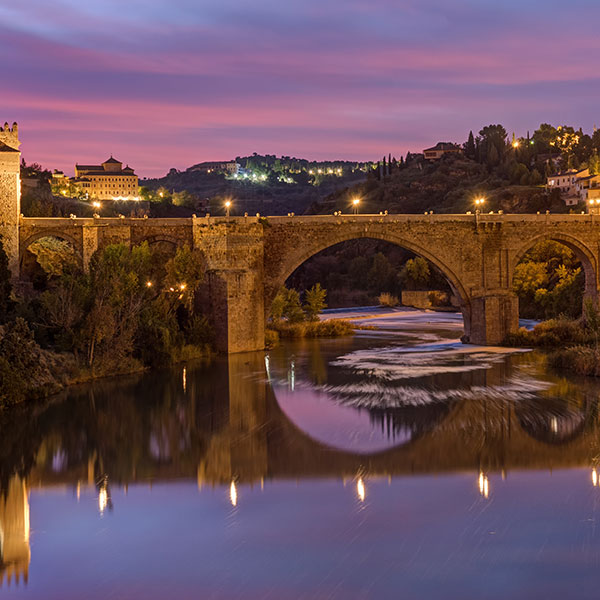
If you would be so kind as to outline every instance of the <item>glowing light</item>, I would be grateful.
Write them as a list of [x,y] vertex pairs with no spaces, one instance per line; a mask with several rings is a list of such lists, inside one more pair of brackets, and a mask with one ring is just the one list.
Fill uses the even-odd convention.
[[103,514],[108,504],[108,494],[107,489],[105,485],[99,489],[98,503],[100,514]]
[[101,208],[102,205],[101,204],[99,201],[94,201],[92,204],[93,207],[98,209]]
[[479,473],[478,483],[479,491],[482,496],[487,499],[489,496],[489,481],[487,476],[482,472]]
[[162,199],[164,197],[164,193],[162,191],[161,193],[160,191],[159,195]]
[[187,372],[186,367],[183,367],[182,376],[182,381],[183,391],[186,392],[187,386]]
[[232,481],[230,487],[230,501],[233,507],[237,507],[238,497],[237,489],[235,481]]
[[186,287],[186,284],[185,283],[181,283],[179,286],[179,288],[182,292]]
[[475,200],[475,204],[478,206],[483,205],[485,203],[485,199],[484,197],[480,197]]
[[518,148],[520,144],[518,140],[516,140],[512,142],[512,147],[516,149],[517,148]]
[[363,477],[359,477],[357,481],[357,494],[360,501],[363,502],[365,501],[366,493],[364,482],[362,478]]
[[151,281],[147,281],[146,284],[147,287],[149,288],[153,286],[153,283]]
[[594,487],[598,487],[598,482],[599,484],[597,469],[594,467],[592,470],[592,483]]

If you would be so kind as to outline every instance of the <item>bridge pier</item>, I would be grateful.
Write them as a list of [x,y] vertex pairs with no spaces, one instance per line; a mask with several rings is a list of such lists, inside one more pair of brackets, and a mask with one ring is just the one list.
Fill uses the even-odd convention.
[[209,309],[215,334],[215,344],[218,351],[228,353],[233,353],[260,350],[264,349],[264,302],[262,294],[261,280],[253,273],[244,270],[233,269],[229,270],[213,270],[207,272],[208,294],[210,305]]
[[465,331],[469,331],[467,342],[472,344],[491,345],[500,344],[509,333],[515,332],[518,328],[518,299],[513,293],[500,293],[471,298],[471,317],[470,328],[465,322]]

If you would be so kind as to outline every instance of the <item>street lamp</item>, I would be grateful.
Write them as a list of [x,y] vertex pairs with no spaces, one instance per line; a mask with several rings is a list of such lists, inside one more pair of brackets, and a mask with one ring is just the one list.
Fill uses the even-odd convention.
[[232,202],[230,200],[226,200],[224,204],[225,206],[227,219],[230,215],[230,210]]
[[353,208],[354,210],[354,214],[358,214],[358,209],[360,201],[360,198],[354,198],[352,201]]
[[475,199],[476,211],[480,211],[482,207],[485,202],[485,198],[482,197]]

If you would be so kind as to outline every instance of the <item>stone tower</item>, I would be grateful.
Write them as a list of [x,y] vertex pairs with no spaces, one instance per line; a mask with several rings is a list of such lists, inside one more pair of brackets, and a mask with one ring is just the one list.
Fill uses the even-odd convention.
[[8,256],[10,269],[14,277],[18,277],[19,263],[19,227],[20,205],[20,155],[17,123],[13,123],[12,128],[6,123],[0,129],[0,235],[4,249]]

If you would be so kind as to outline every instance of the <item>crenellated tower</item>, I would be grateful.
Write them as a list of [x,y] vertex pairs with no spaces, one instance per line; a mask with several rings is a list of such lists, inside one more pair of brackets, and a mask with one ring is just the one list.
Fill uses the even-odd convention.
[[0,129],[0,235],[4,249],[8,256],[10,268],[14,277],[18,277],[19,263],[19,225],[21,192],[20,187],[20,160],[21,154],[19,150],[20,143],[18,135],[18,124],[14,122],[11,128],[6,122]]

